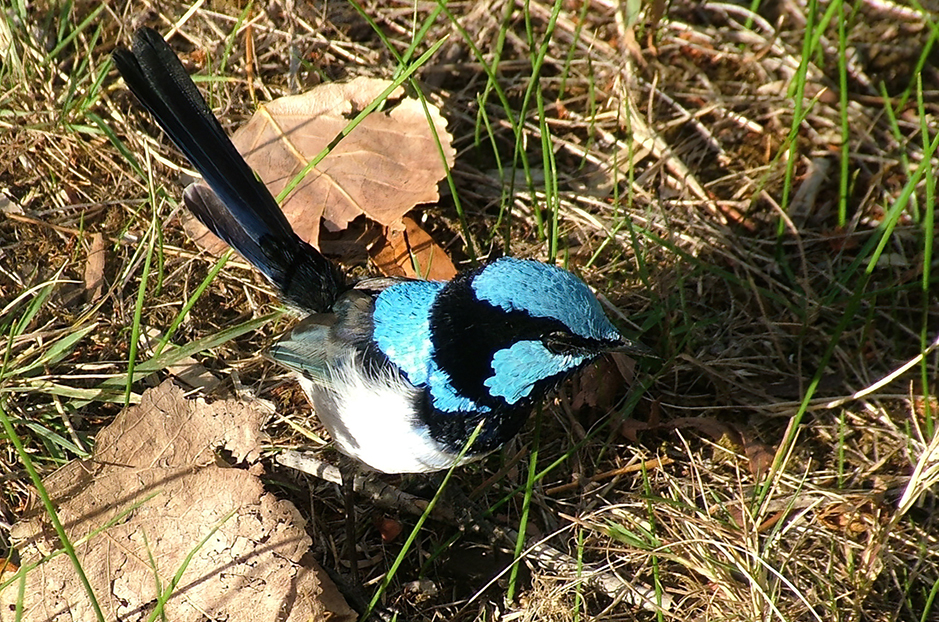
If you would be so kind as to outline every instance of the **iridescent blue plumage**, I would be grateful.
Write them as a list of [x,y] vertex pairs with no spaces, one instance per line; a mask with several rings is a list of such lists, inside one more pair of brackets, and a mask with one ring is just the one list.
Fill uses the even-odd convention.
[[438,367],[433,357],[433,346],[430,333],[430,310],[444,284],[440,282],[407,280],[396,284],[382,291],[376,298],[373,318],[374,326],[373,338],[384,355],[401,369],[409,381],[416,386],[429,388],[433,406],[446,413],[490,410],[458,394],[449,383],[449,376]]
[[518,341],[509,347],[501,349],[494,353],[491,364],[493,375],[486,379],[484,384],[493,396],[502,397],[508,404],[512,405],[529,396],[537,383],[545,379],[555,377],[579,366],[584,363],[586,357],[574,355],[561,355],[550,353],[540,341]]
[[411,382],[416,385],[427,384],[430,372],[427,363],[430,359],[432,348],[429,323],[430,309],[445,283],[428,281],[403,281],[384,290],[375,298],[373,339],[384,354],[401,368]]
[[228,139],[173,52],[156,32],[145,28],[136,32],[133,51],[118,49],[113,60],[132,91],[203,176],[211,191],[200,185],[186,192],[185,203],[195,216],[249,260],[277,287],[283,297],[310,314],[269,351],[272,358],[294,371],[339,450],[383,472],[424,472],[450,467],[479,423],[482,430],[466,459],[478,457],[501,446],[520,430],[533,403],[567,374],[611,349],[646,354],[646,349],[625,339],[606,317],[588,287],[568,271],[537,262],[506,258],[461,274],[445,283],[395,279],[366,279],[349,287],[338,268],[296,236],[268,190],[255,176]]
[[586,285],[569,272],[552,265],[512,258],[502,258],[491,264],[474,279],[473,287],[477,297],[507,311],[518,310],[526,312],[532,316],[557,319],[574,334],[597,340],[617,340],[621,335],[604,314],[596,298]]

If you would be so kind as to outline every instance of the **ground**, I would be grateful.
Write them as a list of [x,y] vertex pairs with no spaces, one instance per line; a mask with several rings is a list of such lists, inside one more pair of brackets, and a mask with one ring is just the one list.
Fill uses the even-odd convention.
[[[0,324],[7,335],[0,390],[4,423],[2,512],[6,526],[19,519],[37,496],[25,459],[43,476],[92,448],[97,432],[146,389],[179,372],[155,354],[162,336],[221,382],[203,389],[209,399],[236,392],[269,399],[284,418],[269,426],[268,488],[304,512],[320,564],[341,568],[342,506],[332,485],[304,481],[271,461],[276,449],[311,444],[290,423],[319,430],[294,382],[258,353],[296,320],[286,313],[240,331],[238,327],[281,309],[268,284],[239,259],[228,262],[203,293],[199,287],[217,260],[191,243],[180,221],[183,160],[134,102],[110,65],[109,53],[142,24],[166,33],[190,69],[203,74],[211,105],[229,131],[245,122],[259,102],[358,76],[390,78],[438,42],[443,44],[416,72],[414,84],[446,117],[458,155],[443,200],[411,214],[460,268],[504,254],[563,262],[595,288],[616,325],[657,351],[662,360],[605,361],[561,386],[512,445],[496,456],[457,471],[452,484],[490,510],[498,527],[527,533],[526,544],[504,546],[429,520],[385,590],[384,604],[408,620],[939,620],[939,527],[936,523],[939,291],[934,245],[939,98],[939,4],[874,0],[845,2],[651,3],[588,2],[372,3],[163,4],[17,3],[4,8],[0,26]],[[362,501],[359,540],[367,589],[376,589],[405,540],[381,538],[414,518],[383,513]],[[583,579],[590,569],[650,590],[659,612]],[[322,247],[358,274],[375,269],[346,236],[326,233]],[[540,540],[571,557],[573,565],[551,566],[527,548]],[[357,222],[357,240],[373,237]]]

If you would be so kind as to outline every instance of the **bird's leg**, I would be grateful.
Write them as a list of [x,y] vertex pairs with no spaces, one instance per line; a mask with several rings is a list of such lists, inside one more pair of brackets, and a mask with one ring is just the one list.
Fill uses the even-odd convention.
[[357,467],[351,460],[346,460],[344,456],[340,463],[341,487],[344,502],[345,522],[345,539],[344,554],[349,565],[352,580],[354,585],[358,586],[360,582],[358,567],[356,540],[355,488],[354,483]]

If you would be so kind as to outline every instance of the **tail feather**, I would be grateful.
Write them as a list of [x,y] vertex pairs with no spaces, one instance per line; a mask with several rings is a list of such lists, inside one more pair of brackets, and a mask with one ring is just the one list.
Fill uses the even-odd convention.
[[132,50],[118,49],[112,54],[117,67],[131,91],[203,177],[212,192],[199,185],[190,186],[184,197],[185,204],[200,221],[257,267],[279,290],[286,300],[308,311],[327,312],[346,286],[342,273],[319,252],[297,236],[273,197],[231,142],[173,51],[156,31],[142,27],[135,33]]

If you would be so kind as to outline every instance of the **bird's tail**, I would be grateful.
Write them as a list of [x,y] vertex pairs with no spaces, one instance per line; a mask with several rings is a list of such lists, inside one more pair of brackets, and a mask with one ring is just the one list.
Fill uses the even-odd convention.
[[257,267],[279,290],[284,299],[310,312],[327,312],[337,297],[346,287],[342,273],[318,251],[297,236],[273,197],[231,142],[173,51],[156,31],[142,27],[135,33],[131,50],[119,48],[113,54],[114,62],[131,91],[203,177],[212,192],[199,185],[193,185],[186,191],[184,199],[187,206],[200,221]]

